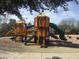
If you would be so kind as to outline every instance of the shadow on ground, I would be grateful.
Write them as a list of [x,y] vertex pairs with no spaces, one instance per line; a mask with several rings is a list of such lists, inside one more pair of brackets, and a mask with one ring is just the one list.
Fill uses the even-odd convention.
[[[34,47],[35,43],[33,46],[33,42],[30,42],[32,43],[26,46],[25,47],[24,43],[19,43],[15,42],[17,43],[8,43],[8,45],[4,45],[0,44],[0,50],[12,52],[17,52],[21,53],[26,52],[41,52],[42,50],[42,52],[46,51],[47,52],[52,51],[51,48],[50,49],[49,48],[45,48],[43,49],[39,47],[35,46]],[[50,40],[50,43],[48,43],[48,47],[51,47],[52,47],[52,50],[54,46],[55,48],[55,46],[59,47],[63,47],[74,48],[79,48],[79,44],[77,43],[67,42],[69,41],[65,42],[60,40]],[[54,50],[59,49],[56,51],[60,51],[59,48],[57,48]],[[14,41],[9,41],[12,42]],[[71,50],[66,50],[69,51]],[[64,48],[62,48],[62,49],[63,49]],[[75,51],[76,51],[76,50],[75,49]]]
[[65,47],[75,48],[79,48],[79,44],[74,43],[65,41],[57,40],[51,40],[49,41],[50,43],[49,42],[48,47],[52,46],[56,46]]

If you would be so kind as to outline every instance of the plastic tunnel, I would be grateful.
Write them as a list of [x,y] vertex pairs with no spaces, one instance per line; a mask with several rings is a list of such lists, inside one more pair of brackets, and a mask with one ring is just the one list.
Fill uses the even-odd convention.
[[59,33],[59,36],[61,40],[68,40],[65,38],[65,34],[64,30],[59,28],[56,24],[52,23],[50,23],[50,27],[52,28]]

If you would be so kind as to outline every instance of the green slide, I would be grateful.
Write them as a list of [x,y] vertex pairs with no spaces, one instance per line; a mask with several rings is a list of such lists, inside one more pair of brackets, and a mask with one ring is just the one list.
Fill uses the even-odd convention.
[[59,33],[59,36],[61,40],[67,40],[65,37],[65,35],[64,30],[59,28],[56,24],[52,23],[50,23],[50,27],[52,28]]

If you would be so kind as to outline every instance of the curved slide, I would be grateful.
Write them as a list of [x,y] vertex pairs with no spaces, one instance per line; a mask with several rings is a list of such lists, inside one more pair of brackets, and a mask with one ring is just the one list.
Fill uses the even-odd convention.
[[52,23],[50,23],[50,27],[52,28],[59,33],[59,36],[61,40],[67,40],[65,37],[65,35],[64,30],[59,28],[56,24]]

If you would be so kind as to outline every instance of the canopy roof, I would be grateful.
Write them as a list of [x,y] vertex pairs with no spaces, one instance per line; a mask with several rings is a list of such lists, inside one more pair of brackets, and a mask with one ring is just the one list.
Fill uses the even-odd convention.
[[15,23],[22,24],[20,23],[25,24],[26,24],[26,22],[22,20],[20,20]]

